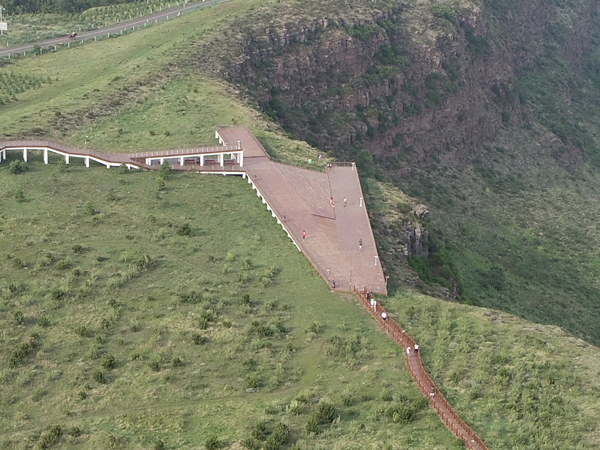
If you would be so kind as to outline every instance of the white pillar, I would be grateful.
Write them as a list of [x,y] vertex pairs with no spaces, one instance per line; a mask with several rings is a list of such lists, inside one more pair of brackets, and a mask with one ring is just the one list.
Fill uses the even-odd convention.
[[69,164],[70,160],[70,156],[69,154],[65,154],[65,163],[68,164]]
[[184,158],[182,155],[180,158],[180,165],[183,166],[184,164]]
[[355,169],[355,163],[353,162],[351,163],[352,171],[356,170]]
[[243,151],[241,151],[238,153],[239,157],[239,163],[240,167],[243,167]]
[[359,206],[362,207],[363,205],[363,199],[361,196]]
[[48,162],[48,149],[44,149],[44,162],[47,166]]
[[146,158],[145,162],[147,165],[151,165],[151,160],[150,158]]
[[218,155],[219,157],[219,163],[222,168],[224,165],[224,154],[222,153]]
[[200,155],[200,166],[204,166],[204,155]]
[[90,161],[89,157],[85,157],[85,163],[86,167],[88,167],[89,169]]
[[28,156],[27,152],[27,148],[24,148],[23,151],[23,158],[26,163],[28,161],[27,156]]
[[164,158],[161,158],[159,159],[161,166],[164,162]]
[[106,165],[107,169],[110,169],[111,165],[110,167],[110,163],[107,162]]

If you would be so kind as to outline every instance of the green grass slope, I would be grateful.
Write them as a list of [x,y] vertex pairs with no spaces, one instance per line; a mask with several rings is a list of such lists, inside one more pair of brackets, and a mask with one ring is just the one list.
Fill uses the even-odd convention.
[[[38,160],[25,175],[9,176],[6,163],[0,169],[1,192],[10,193],[1,203],[2,262],[1,338],[0,431],[2,448],[26,448],[42,441],[52,426],[60,426],[62,448],[150,448],[161,438],[169,448],[198,448],[213,434],[230,447],[251,435],[253,426],[262,420],[290,425],[290,443],[300,443],[302,447],[351,448],[383,447],[399,440],[410,442],[409,448],[436,448],[437,444],[450,445],[453,440],[433,412],[424,405],[404,368],[401,350],[378,331],[369,318],[351,298],[329,294],[328,288],[269,215],[248,184],[240,178],[179,175],[168,181],[165,191],[157,191],[153,173],[121,173],[100,168],[45,166]],[[321,400],[335,405],[334,425],[319,425],[317,435],[308,435],[305,426]],[[392,407],[405,408],[413,414],[410,425],[396,423],[384,413]]]
[[[3,122],[0,138],[36,137],[60,140],[66,143],[98,149],[123,150],[147,148],[172,148],[210,142],[214,139],[214,125],[235,123],[249,126],[262,123],[256,112],[239,101],[232,90],[213,76],[211,67],[193,73],[177,65],[177,61],[189,56],[192,46],[203,40],[260,1],[254,0],[243,0],[220,5],[185,15],[175,20],[127,35],[57,53],[23,59],[17,62],[6,59],[0,69],[1,75],[14,78],[10,91],[0,92],[4,105],[0,105],[0,117]],[[40,86],[29,86],[27,76],[45,82]]]
[[[383,335],[352,297],[333,294],[278,227],[245,181],[239,178],[177,174],[159,191],[154,174],[60,165],[58,158],[46,167],[37,154],[26,173],[9,176],[7,163],[0,166],[1,212],[1,291],[0,390],[0,437],[3,448],[18,449],[55,442],[64,448],[152,448],[162,440],[168,448],[199,448],[213,435],[225,448],[238,448],[251,437],[259,423],[265,421],[268,434],[281,422],[290,428],[286,448],[451,448],[455,441],[420,397],[405,369],[401,349]],[[384,301],[422,345],[425,365],[456,408],[493,448],[562,448],[576,441],[578,449],[598,445],[598,408],[600,352],[553,329],[543,329],[508,316],[430,298],[400,294]],[[331,404],[336,412],[309,433],[306,425],[319,415],[321,404]]]

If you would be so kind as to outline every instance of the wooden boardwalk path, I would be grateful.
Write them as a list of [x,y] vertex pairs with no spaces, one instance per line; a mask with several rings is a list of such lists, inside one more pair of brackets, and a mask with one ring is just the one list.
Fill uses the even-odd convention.
[[[381,305],[377,304],[376,308],[371,307],[366,291],[353,290],[363,306],[367,309],[377,322],[379,326],[385,330],[396,343],[402,347],[408,370],[410,374],[422,395],[428,399],[431,407],[436,411],[440,419],[452,434],[463,441],[467,449],[478,450],[487,450],[486,445],[477,435],[456,413],[424,369],[422,365],[420,353],[414,353],[415,342],[390,316]],[[387,313],[387,318],[383,320],[382,313]]]

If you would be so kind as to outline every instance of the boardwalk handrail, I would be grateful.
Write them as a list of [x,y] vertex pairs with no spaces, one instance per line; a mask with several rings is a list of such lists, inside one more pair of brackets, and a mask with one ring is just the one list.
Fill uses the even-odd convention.
[[[375,311],[371,306],[365,292],[360,292],[355,287],[353,292],[358,298],[361,303],[371,314],[382,328],[402,347],[408,370],[419,390],[429,401],[430,405],[436,412],[444,424],[454,436],[463,440],[467,449],[478,450],[487,450],[486,445],[477,435],[460,417],[454,410],[429,376],[422,365],[420,353],[410,355],[406,353],[406,348],[414,348],[415,342],[387,313],[387,319],[383,319],[381,315],[385,310],[378,302]],[[413,371],[410,362],[411,357],[417,364],[418,373]]]

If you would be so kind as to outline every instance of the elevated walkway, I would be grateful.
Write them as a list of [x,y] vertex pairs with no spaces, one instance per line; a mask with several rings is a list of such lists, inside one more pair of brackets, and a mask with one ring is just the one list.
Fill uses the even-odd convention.
[[[241,127],[218,127],[215,134],[221,146],[192,148],[162,151],[127,153],[104,153],[91,150],[72,148],[47,141],[22,141],[0,142],[0,161],[5,160],[9,151],[21,151],[26,162],[31,151],[42,152],[47,165],[49,152],[61,155],[68,164],[71,158],[83,158],[87,167],[92,160],[110,168],[124,164],[130,169],[157,170],[164,161],[168,162],[173,170],[230,175],[240,175],[247,178],[278,222],[332,289],[344,291],[367,287],[372,293],[387,294],[384,277],[363,199],[356,167],[352,164],[335,165],[322,172],[295,167],[271,161],[263,147],[248,129]],[[346,207],[343,201],[347,197]]]
[[[415,354],[415,342],[389,315],[382,306],[378,303],[375,308],[372,307],[365,291],[354,290],[354,293],[362,304],[374,318],[378,324],[396,343],[402,347],[408,371],[422,395],[428,399],[430,405],[436,412],[443,423],[455,437],[463,441],[465,448],[473,450],[488,450],[484,442],[479,437],[460,417],[454,410],[429,376],[422,365],[421,358],[422,348]],[[382,313],[387,313],[387,318],[383,320]]]

